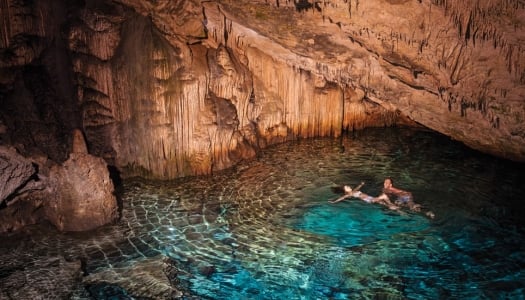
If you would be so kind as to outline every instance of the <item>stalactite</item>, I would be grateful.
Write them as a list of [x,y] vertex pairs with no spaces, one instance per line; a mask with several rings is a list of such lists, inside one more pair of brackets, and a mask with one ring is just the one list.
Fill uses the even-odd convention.
[[[443,7],[446,15],[449,15],[454,25],[457,27],[459,36],[467,42],[471,41],[475,46],[477,41],[481,42],[490,41],[495,49],[499,48],[502,51],[506,58],[508,72],[520,78],[525,69],[520,60],[523,51],[517,44],[511,44],[497,26],[492,20],[503,16],[510,19],[519,17],[519,10],[525,9],[525,2],[520,0],[480,1],[458,1],[432,0],[431,3],[438,6]],[[514,55],[517,46],[519,54]]]
[[304,69],[277,63],[268,55],[260,52],[252,53],[248,51],[250,65],[256,84],[255,88],[257,93],[257,89],[264,86],[264,91],[260,91],[268,104],[275,103],[259,113],[262,117],[257,124],[263,130],[262,135],[277,135],[283,133],[279,131],[264,131],[271,128],[278,128],[279,124],[285,124],[290,130],[293,137],[305,137],[339,135],[341,122],[339,112],[342,108],[341,93],[340,89],[334,84],[326,83],[322,86],[314,84],[314,75]]
[[[120,74],[95,73],[98,69],[92,65],[86,75],[106,77],[107,81],[115,83],[131,82],[133,86],[97,87],[97,91],[129,91],[124,95],[109,95],[118,104],[85,109],[103,116],[115,108],[123,135],[121,145],[127,140],[138,140],[135,144],[119,150],[128,164],[165,178],[208,173],[232,165],[232,157],[243,151],[249,154],[250,148],[246,144],[263,146],[301,137],[338,136],[342,126],[352,130],[364,128],[371,119],[366,110],[373,106],[377,110],[388,106],[389,100],[402,106],[409,102],[416,103],[414,99],[393,100],[392,84],[383,90],[377,80],[383,69],[373,63],[379,55],[372,49],[365,55],[349,59],[346,67],[311,57],[298,55],[288,48],[229,18],[226,12],[206,11],[202,13],[208,19],[209,40],[207,45],[184,46],[173,53],[174,45],[163,45],[161,40],[149,41],[147,36],[137,39],[146,48],[124,57],[126,61],[133,61],[136,69],[118,70],[128,67],[125,63],[113,62]],[[447,69],[452,84],[462,83],[463,76],[470,74],[469,42],[483,37],[488,40],[501,34],[493,28],[488,31],[478,24],[482,13],[456,14],[456,23],[461,27],[462,37],[458,44],[449,48],[442,46],[438,64]],[[439,90],[439,97],[452,113],[472,118],[472,110],[479,111],[497,127],[499,121],[491,115],[491,95],[457,95],[446,79],[438,83],[448,87]],[[422,54],[433,40],[415,35],[411,36],[394,31],[386,32],[364,25],[360,27],[343,26],[355,31],[352,39],[363,48],[367,46],[366,37],[384,42],[392,40],[392,52],[401,40],[412,46],[415,53]],[[521,49],[499,36],[494,45],[500,49],[508,61],[518,61],[506,67],[513,73],[523,68]],[[369,98],[376,97],[386,101],[374,106],[366,98],[348,102],[340,87],[343,81],[366,87]],[[383,109],[377,118],[387,125],[394,124],[398,117],[396,111]],[[427,73],[418,74],[418,69],[413,68],[414,80],[425,80]],[[359,2],[348,3],[355,17]],[[216,3],[206,2],[205,6],[217,10]],[[122,49],[140,49],[138,45],[128,45]],[[398,58],[411,65],[410,56]],[[340,13],[346,15],[345,6],[339,5]],[[98,96],[85,91],[86,99]],[[333,2],[323,2],[328,6],[338,6]],[[276,1],[284,8],[288,3]],[[295,3],[288,2],[292,12]],[[145,63],[144,54],[151,55]],[[230,114],[229,120],[220,118]],[[361,74],[356,69],[368,70]],[[445,7],[452,5],[443,0]],[[133,129],[126,133],[126,126]],[[187,53],[193,53],[188,61]]]
[[343,126],[344,129],[353,131],[362,129],[366,127],[366,121],[367,119],[365,106],[361,103],[355,103],[351,102],[353,103],[348,103],[345,107],[345,112]]
[[229,31],[226,25],[228,21],[225,15],[224,17],[224,21],[223,21],[224,23],[222,24],[225,24],[223,32],[224,38],[224,44],[227,44],[228,41]]

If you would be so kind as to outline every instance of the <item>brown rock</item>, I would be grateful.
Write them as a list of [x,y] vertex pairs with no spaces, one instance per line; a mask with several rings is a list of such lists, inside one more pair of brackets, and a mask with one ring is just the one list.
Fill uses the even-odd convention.
[[[27,225],[38,223],[45,219],[42,208],[45,201],[49,196],[46,186],[47,182],[45,176],[41,176],[40,172],[45,169],[44,164],[47,158],[39,157],[33,157],[27,158],[20,155],[12,148],[0,147],[0,186],[2,195],[2,201],[4,205],[0,206],[0,233],[12,232],[20,229]],[[35,162],[40,160],[42,164]],[[38,164],[38,168],[33,167]]]
[[73,138],[72,147],[71,153],[82,153],[87,154],[88,152],[87,146],[82,132],[78,129],[75,129],[72,134]]
[[118,208],[116,198],[114,194],[114,187],[109,175],[107,165],[103,159],[82,153],[71,153],[69,159],[62,165],[58,165],[51,168],[50,175],[50,186],[54,189],[52,197],[45,207],[46,215],[49,221],[62,231],[83,231],[90,230],[109,223],[115,220],[118,216]]
[[0,210],[0,233],[4,233],[15,232],[28,225],[31,225],[39,223],[45,220],[45,217],[43,209],[43,197],[39,197],[44,193],[36,192],[30,196],[28,195],[21,196],[12,202],[13,204]]
[[[73,299],[72,291],[81,283],[82,276],[81,261],[68,261],[62,257],[51,257],[49,258],[39,257],[35,254],[27,259],[23,264],[18,263],[22,254],[18,253],[11,269],[2,278],[0,293],[0,299]],[[11,255],[3,255],[3,259],[8,259]],[[33,263],[27,264],[28,260]]]
[[30,178],[35,172],[35,170],[31,162],[16,152],[15,148],[8,148],[0,145],[0,204],[4,202],[6,198],[13,194],[16,190],[21,188],[28,182]]
[[[180,299],[184,296],[182,292],[172,285],[174,281],[170,281],[166,274],[172,266],[169,264],[169,260],[161,256],[156,256],[152,258],[146,258],[142,260],[136,260],[131,264],[118,268],[103,270],[97,273],[93,273],[83,278],[84,285],[93,285],[101,283],[106,284],[113,284],[124,288],[130,297],[141,299]],[[137,285],[136,282],[142,282],[144,285]]]
[[[525,161],[525,65],[522,60],[525,55],[525,5],[519,0],[471,1],[339,0],[321,1],[236,1],[226,0],[208,1],[186,0],[162,1],[127,0],[94,5],[94,1],[66,2],[9,1],[3,14],[0,49],[9,55],[0,56],[0,91],[17,115],[4,123],[27,127],[9,129],[25,144],[33,143],[58,162],[66,160],[67,151],[53,156],[64,145],[60,129],[82,126],[92,154],[103,157],[127,176],[137,175],[160,178],[171,178],[208,173],[229,167],[268,145],[304,137],[337,136],[349,130],[398,124],[420,124],[458,140],[475,149],[518,161]],[[55,43],[59,34],[68,38],[65,44]],[[22,107],[34,107],[31,115]],[[23,117],[31,122],[14,122]]]

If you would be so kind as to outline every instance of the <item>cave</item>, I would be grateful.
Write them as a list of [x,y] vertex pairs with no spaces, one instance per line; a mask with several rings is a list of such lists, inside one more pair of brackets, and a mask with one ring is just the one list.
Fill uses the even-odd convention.
[[[0,233],[6,241],[0,266],[0,299],[45,298],[249,299],[446,298],[513,298],[522,295],[525,230],[521,200],[525,192],[520,182],[525,166],[525,3],[521,0],[474,1],[444,0],[310,0],[196,1],[102,0],[48,1],[0,0]],[[366,193],[378,196],[387,176],[414,195],[417,209],[360,202],[358,198],[333,205],[326,201],[341,195],[343,185],[357,186],[363,180]],[[42,279],[48,271],[57,274],[56,279]],[[429,269],[429,280],[422,280],[424,267]],[[369,220],[354,211],[365,211]]]

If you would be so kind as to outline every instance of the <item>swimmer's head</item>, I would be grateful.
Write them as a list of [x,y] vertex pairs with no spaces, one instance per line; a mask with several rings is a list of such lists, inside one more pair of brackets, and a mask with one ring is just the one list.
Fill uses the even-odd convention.
[[352,188],[350,186],[346,185],[345,184],[344,189],[345,193],[351,193],[352,192]]
[[384,180],[384,188],[387,189],[392,187],[393,185],[393,179],[389,177],[386,177]]

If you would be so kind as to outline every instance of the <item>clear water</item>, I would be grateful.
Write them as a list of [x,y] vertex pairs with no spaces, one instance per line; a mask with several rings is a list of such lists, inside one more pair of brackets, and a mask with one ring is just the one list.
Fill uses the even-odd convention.
[[[3,293],[15,299],[30,292],[12,282],[18,278],[36,288],[41,299],[54,299],[61,293],[71,293],[70,298],[89,299],[162,299],[170,296],[188,299],[525,299],[525,223],[523,218],[525,187],[518,178],[524,174],[525,166],[479,154],[435,133],[404,129],[376,129],[359,132],[356,136],[339,139],[314,139],[279,145],[267,149],[256,159],[214,176],[191,178],[173,182],[125,181],[121,193],[123,204],[122,218],[117,224],[82,234],[58,233],[46,226],[37,226],[5,239],[1,245],[0,286]],[[365,181],[364,192],[373,195],[379,194],[384,176],[392,176],[397,186],[410,190],[423,208],[423,213],[391,211],[379,205],[350,200],[334,204],[327,203],[341,194],[333,187]],[[65,264],[81,260],[84,273],[78,286],[56,284],[70,280]],[[424,215],[424,211],[434,211],[434,220]]]

